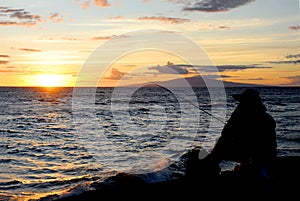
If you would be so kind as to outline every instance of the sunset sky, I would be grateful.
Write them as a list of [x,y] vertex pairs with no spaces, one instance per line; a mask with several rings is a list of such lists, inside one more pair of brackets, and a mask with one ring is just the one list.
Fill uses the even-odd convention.
[[[201,47],[219,71],[219,76],[225,81],[274,85],[285,85],[300,86],[300,12],[298,0],[182,0],[25,0],[1,0],[0,9],[0,86],[74,86],[79,72],[91,55],[97,48],[101,49],[102,45],[115,38],[116,48],[121,48],[130,45],[135,41],[131,39],[130,32],[151,29],[163,30],[156,34],[180,34]],[[124,56],[111,61],[97,61],[112,65],[107,68],[104,64],[98,68],[106,68],[105,73],[99,83],[104,86],[114,86],[122,76],[130,74],[126,79],[128,84],[147,81],[147,77],[160,81],[174,79],[180,77],[191,77],[197,75],[186,60],[178,55],[158,50],[147,50],[147,41],[152,36],[145,35],[144,47],[133,52],[124,52]],[[194,67],[212,67],[206,63],[196,63]],[[208,71],[201,70],[201,76],[215,76]],[[105,49],[108,58],[115,49]],[[194,51],[189,54],[198,57]],[[116,37],[122,42],[118,43]]]

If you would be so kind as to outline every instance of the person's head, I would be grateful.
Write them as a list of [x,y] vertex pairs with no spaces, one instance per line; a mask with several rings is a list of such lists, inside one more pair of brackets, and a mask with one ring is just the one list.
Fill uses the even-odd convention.
[[233,94],[232,96],[235,100],[239,102],[241,106],[244,106],[249,109],[261,110],[265,111],[266,109],[262,102],[261,96],[260,95],[258,91],[254,89],[246,89],[243,93],[239,94]]

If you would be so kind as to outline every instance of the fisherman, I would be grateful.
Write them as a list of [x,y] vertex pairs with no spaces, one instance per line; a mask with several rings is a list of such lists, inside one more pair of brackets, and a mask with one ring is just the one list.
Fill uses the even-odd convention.
[[233,161],[239,163],[235,170],[242,174],[258,174],[265,177],[268,177],[276,156],[277,149],[276,136],[276,121],[265,111],[267,111],[261,99],[259,92],[254,89],[247,89],[241,94],[234,94],[233,97],[239,103],[229,120],[222,130],[220,137],[207,158],[213,163],[217,165],[223,160],[228,161]]
[[[275,120],[268,114],[258,91],[254,89],[247,89],[241,94],[234,94],[233,97],[239,103],[232,114],[230,118],[223,128],[220,137],[217,141],[212,150],[205,158],[196,162],[190,159],[187,164],[187,175],[199,174],[196,169],[203,172],[203,168],[206,167],[206,171],[208,171],[214,175],[219,175],[221,171],[219,164],[223,161],[231,161],[239,164],[234,168],[234,172],[240,175],[244,175],[268,177],[272,177],[272,168],[276,155],[277,144],[276,141],[276,131],[275,133],[276,124]],[[202,170],[199,169],[201,166]]]

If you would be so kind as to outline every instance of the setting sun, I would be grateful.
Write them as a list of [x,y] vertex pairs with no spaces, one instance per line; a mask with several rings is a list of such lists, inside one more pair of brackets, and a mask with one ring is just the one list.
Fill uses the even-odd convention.
[[34,79],[35,85],[43,87],[54,87],[65,86],[67,84],[66,77],[64,75],[50,74],[45,74],[41,75],[37,75],[35,81]]

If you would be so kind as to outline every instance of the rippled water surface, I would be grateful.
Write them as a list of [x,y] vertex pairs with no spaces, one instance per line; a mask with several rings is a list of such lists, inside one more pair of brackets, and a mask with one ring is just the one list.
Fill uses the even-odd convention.
[[[78,186],[87,189],[89,182],[102,180],[108,176],[120,171],[137,172],[146,172],[161,168],[178,159],[181,154],[194,146],[201,146],[208,150],[212,147],[218,137],[223,126],[222,120],[227,121],[236,104],[230,95],[236,93],[241,93],[244,88],[226,88],[226,98],[216,88],[214,92],[217,98],[211,100],[210,93],[204,88],[194,89],[194,97],[184,89],[176,89],[168,90],[160,88],[122,89],[116,93],[112,88],[98,88],[92,99],[86,92],[93,89],[84,88],[80,93],[73,94],[73,88],[0,88],[0,178],[0,198],[4,200],[11,199],[25,200],[31,198],[36,198],[52,193],[62,193]],[[300,88],[258,88],[269,112],[275,119],[277,124],[278,155],[300,155]],[[211,117],[208,113],[212,113],[215,117]]]

